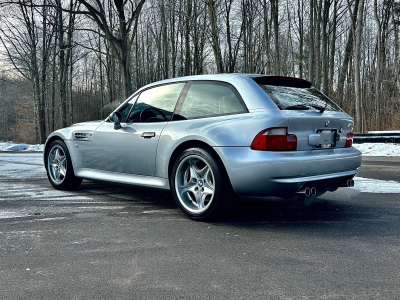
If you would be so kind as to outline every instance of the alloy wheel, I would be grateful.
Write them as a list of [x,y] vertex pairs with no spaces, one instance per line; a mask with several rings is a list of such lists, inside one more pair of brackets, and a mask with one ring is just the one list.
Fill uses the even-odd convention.
[[201,157],[197,155],[189,155],[180,162],[175,173],[175,189],[179,200],[182,205],[186,209],[192,213],[201,213],[208,209],[214,197],[214,193],[215,187],[214,182],[214,174],[209,164]]
[[64,180],[66,176],[67,170],[67,159],[64,151],[62,147],[58,145],[56,145],[49,151],[48,158],[48,168],[50,177],[53,182],[57,184],[61,184]]

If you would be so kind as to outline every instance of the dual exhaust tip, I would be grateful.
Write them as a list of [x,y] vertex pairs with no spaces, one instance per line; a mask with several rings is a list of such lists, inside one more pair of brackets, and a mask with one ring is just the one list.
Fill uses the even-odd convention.
[[305,196],[309,197],[310,196],[316,196],[316,193],[317,191],[315,187],[307,187],[304,191]]
[[348,179],[346,183],[347,183],[347,187],[354,187],[354,180],[352,179]]
[[[313,186],[311,187],[307,187],[302,191],[299,192],[303,192],[306,197],[312,196],[312,197],[316,196],[317,192],[317,188]],[[354,180],[352,179],[347,179],[347,180],[333,187],[329,187],[331,188],[335,188],[336,189],[339,187],[354,187]],[[330,190],[326,188],[325,188],[325,190]]]

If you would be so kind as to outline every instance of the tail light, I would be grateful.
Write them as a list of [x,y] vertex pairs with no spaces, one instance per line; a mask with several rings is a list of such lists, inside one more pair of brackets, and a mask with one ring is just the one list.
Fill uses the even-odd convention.
[[287,133],[287,128],[283,127],[281,128],[272,128],[266,129],[260,132],[254,139],[251,146],[251,150],[272,151],[295,151],[297,148],[297,139],[296,135],[290,134]]
[[346,138],[345,147],[352,147],[354,134],[353,133],[353,127],[352,127],[349,133],[346,134]]

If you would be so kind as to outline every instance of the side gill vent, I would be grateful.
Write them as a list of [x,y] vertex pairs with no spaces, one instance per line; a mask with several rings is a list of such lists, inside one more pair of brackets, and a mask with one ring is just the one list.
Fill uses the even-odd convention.
[[73,135],[75,140],[90,140],[92,137],[92,133],[82,132],[74,132]]

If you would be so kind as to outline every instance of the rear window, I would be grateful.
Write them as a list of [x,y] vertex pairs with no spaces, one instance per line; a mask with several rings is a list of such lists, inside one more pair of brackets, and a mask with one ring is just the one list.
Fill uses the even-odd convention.
[[260,86],[275,103],[281,110],[303,110],[334,111],[341,112],[344,111],[325,95],[315,88],[300,88],[279,86],[267,85],[260,84]]

